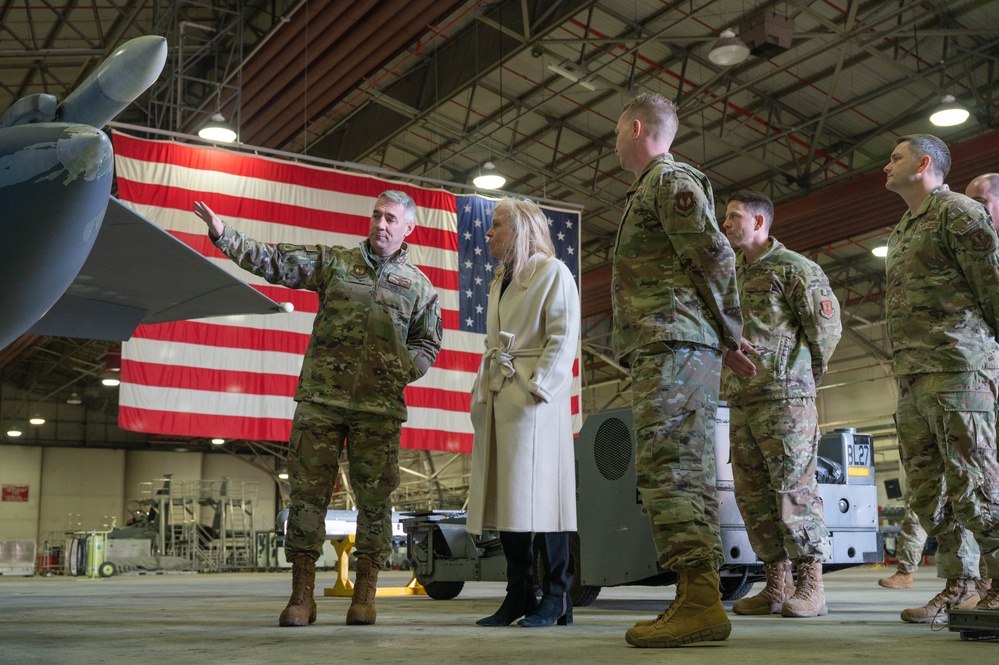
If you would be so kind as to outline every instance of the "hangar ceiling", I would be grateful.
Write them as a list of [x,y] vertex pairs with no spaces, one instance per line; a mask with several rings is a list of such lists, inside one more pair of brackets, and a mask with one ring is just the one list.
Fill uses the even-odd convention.
[[[524,196],[565,201],[583,207],[584,387],[621,378],[608,353],[608,261],[622,201],[631,180],[613,155],[614,125],[622,104],[639,91],[658,91],[679,103],[681,128],[672,150],[676,158],[696,165],[711,177],[720,209],[730,191],[746,187],[763,190],[779,204],[775,234],[814,257],[831,275],[853,325],[850,334],[877,357],[888,357],[880,334],[882,264],[868,253],[902,212],[902,202],[884,192],[879,172],[899,135],[933,131],[956,147],[952,187],[961,188],[976,173],[999,170],[999,94],[994,83],[999,47],[999,2],[992,0],[684,0],[448,0],[231,0],[227,2],[140,0],[0,0],[0,110],[24,95],[45,92],[64,97],[121,42],[145,34],[167,35],[171,53],[160,83],[117,119],[126,129],[191,134],[216,111],[234,123],[245,146],[393,171],[415,178],[466,185],[483,162],[490,161],[509,179],[505,191]],[[116,394],[92,386],[109,345],[103,342],[26,336],[0,352],[0,421],[45,404],[64,426],[39,444],[207,447],[207,442],[141,436],[116,430]],[[726,27],[749,36],[753,54],[740,64],[722,68],[708,60],[708,52]],[[949,93],[971,110],[971,119],[956,128],[932,128],[927,114]],[[755,24],[792,26],[788,41],[756,35],[743,27]],[[73,391],[85,401],[78,407],[64,404]],[[418,473],[433,475],[429,456]]]

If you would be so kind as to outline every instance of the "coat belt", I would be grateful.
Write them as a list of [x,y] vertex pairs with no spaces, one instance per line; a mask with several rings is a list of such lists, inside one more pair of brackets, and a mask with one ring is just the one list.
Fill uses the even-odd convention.
[[506,380],[515,377],[516,371],[513,362],[513,358],[524,357],[540,357],[545,348],[521,349],[514,349],[515,334],[501,331],[499,335],[499,345],[488,349],[484,354],[478,371],[477,382],[478,387],[474,396],[475,403],[485,403],[487,398],[486,391],[495,393],[499,391]]

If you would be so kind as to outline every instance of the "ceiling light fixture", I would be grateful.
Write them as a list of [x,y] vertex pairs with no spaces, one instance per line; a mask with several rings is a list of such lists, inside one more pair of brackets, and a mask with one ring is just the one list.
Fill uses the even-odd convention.
[[109,387],[116,387],[120,385],[121,367],[121,348],[112,346],[108,348],[102,356],[103,366],[99,376],[102,385]]
[[280,471],[278,474],[278,478],[282,480],[286,480],[290,477],[287,471]]
[[741,39],[736,36],[733,30],[726,29],[721,32],[719,38],[710,51],[707,58],[716,65],[726,67],[735,65],[744,61],[750,55],[750,49]]
[[211,439],[211,444],[218,446],[218,445],[222,445],[225,443],[225,439],[221,438],[215,438]]
[[474,186],[481,189],[500,189],[506,182],[506,178],[497,171],[495,166],[491,161],[487,161],[482,165],[477,174],[473,179]]
[[210,141],[230,143],[236,140],[237,134],[227,123],[223,115],[217,112],[211,116],[210,120],[204,124],[198,132],[198,136],[202,138]]
[[887,245],[883,245],[876,247],[871,250],[873,255],[877,257],[882,258],[886,257],[888,253],[888,249]]
[[948,94],[943,97],[940,104],[929,117],[930,121],[934,126],[947,127],[958,125],[963,123],[969,118],[970,113],[964,106],[957,102],[953,95]]
[[28,420],[29,424],[37,426],[43,425],[47,421],[39,414],[35,414]]
[[15,425],[11,425],[9,429],[8,429],[6,433],[8,437],[15,438],[20,437],[23,433],[19,427]]
[[82,400],[77,392],[72,392],[66,400],[66,404],[73,405],[77,405],[82,404]]

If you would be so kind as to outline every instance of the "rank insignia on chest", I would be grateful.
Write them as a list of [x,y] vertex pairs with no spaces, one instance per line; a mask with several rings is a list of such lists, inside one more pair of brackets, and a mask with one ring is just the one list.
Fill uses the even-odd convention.
[[687,215],[695,208],[695,200],[693,192],[686,191],[677,193],[675,204],[675,210],[682,215]]
[[354,264],[352,268],[351,272],[353,276],[358,277],[364,277],[367,273],[367,267],[362,264]]
[[394,274],[390,274],[387,278],[388,282],[395,285],[408,289],[412,286],[412,282],[410,279]]
[[833,317],[835,310],[832,301],[828,300],[824,300],[820,302],[820,315],[824,318],[829,319]]

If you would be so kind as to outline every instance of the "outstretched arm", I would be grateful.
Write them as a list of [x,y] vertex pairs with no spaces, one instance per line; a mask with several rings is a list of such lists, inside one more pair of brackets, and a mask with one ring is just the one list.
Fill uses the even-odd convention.
[[224,224],[222,221],[207,204],[202,201],[196,201],[193,205],[194,213],[205,222],[208,227],[210,236],[213,241],[217,240],[224,232]]

